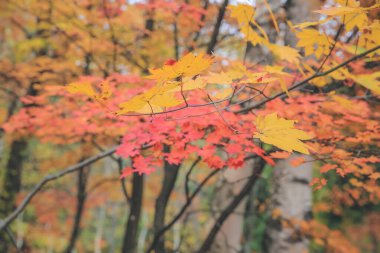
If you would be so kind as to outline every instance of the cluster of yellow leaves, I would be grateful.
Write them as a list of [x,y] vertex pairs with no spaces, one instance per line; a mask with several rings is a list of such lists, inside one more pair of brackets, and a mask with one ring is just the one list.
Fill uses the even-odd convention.
[[370,7],[366,8],[360,7],[360,1],[351,0],[347,1],[348,0],[336,0],[336,2],[341,5],[338,7],[334,7],[327,9],[315,11],[318,13],[326,15],[329,17],[339,17],[344,24],[345,24],[345,28],[349,31],[356,27],[360,28],[368,24],[368,19],[367,12],[372,9],[379,8],[380,4],[378,3]]
[[380,44],[380,24],[378,20],[371,21],[368,17],[367,12],[370,10],[375,9],[380,7],[380,3],[378,3],[366,8],[360,6],[360,2],[353,0],[335,0],[339,4],[338,6],[316,11],[317,13],[327,16],[323,19],[316,22],[306,22],[294,26],[290,24],[291,28],[297,28],[302,30],[295,32],[298,39],[297,47],[304,48],[306,57],[313,54],[318,58],[329,53],[332,42],[330,41],[328,36],[315,29],[306,28],[312,26],[319,25],[337,17],[345,25],[344,27],[346,31],[350,31],[357,27],[360,33],[360,36],[357,43],[357,46],[362,48],[369,49],[374,47]]
[[373,48],[376,46],[380,45],[380,21],[378,20],[374,20],[371,24],[361,27],[360,31],[361,35],[358,40],[358,47],[368,49]]
[[278,118],[277,113],[272,113],[272,114],[257,117],[256,122],[256,127],[257,131],[253,137],[259,138],[262,142],[273,145],[283,150],[290,152],[297,151],[304,154],[309,154],[309,151],[306,144],[305,144],[300,140],[310,140],[311,136],[305,132],[294,128],[294,123],[297,121],[291,120],[287,120],[283,118]]
[[[247,41],[251,42],[254,45],[262,45],[268,48],[275,56],[281,60],[287,61],[291,63],[298,64],[300,56],[297,50],[293,48],[286,46],[274,44],[270,43],[269,39],[264,29],[255,21],[254,16],[255,12],[253,6],[245,4],[241,4],[234,6],[229,6],[229,10],[231,11],[230,17],[237,19],[240,29],[240,30],[245,37]],[[271,15],[274,24],[277,31],[278,26],[269,5],[265,2],[266,5]],[[259,33],[252,29],[256,27]]]
[[297,45],[295,46],[299,47],[304,48],[305,52],[305,56],[308,56],[313,54],[318,58],[319,58],[323,55],[324,55],[328,54],[329,50],[330,42],[327,36],[323,34],[319,31],[315,29],[303,29],[301,30],[296,32],[296,36],[298,39]]
[[155,113],[162,112],[164,108],[177,106],[185,102],[184,100],[177,99],[177,93],[180,92],[203,88],[205,85],[200,78],[193,78],[210,67],[213,61],[212,57],[206,56],[202,53],[196,55],[191,52],[180,59],[179,61],[172,64],[165,64],[162,68],[150,69],[150,75],[146,78],[156,80],[156,85],[142,94],[138,95],[123,103],[119,104],[120,110],[116,113],[119,115],[125,114],[129,112],[146,113]]

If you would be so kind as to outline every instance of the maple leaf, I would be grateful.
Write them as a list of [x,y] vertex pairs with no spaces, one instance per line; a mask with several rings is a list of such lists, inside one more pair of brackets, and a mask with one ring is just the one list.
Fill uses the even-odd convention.
[[256,127],[257,131],[254,136],[255,138],[259,138],[262,142],[273,145],[283,150],[290,152],[294,150],[305,154],[309,154],[309,152],[306,144],[305,144],[300,140],[308,140],[312,138],[306,132],[294,128],[295,120],[287,120],[283,118],[278,118],[276,113],[272,113],[264,117],[262,116],[257,117],[256,122]]
[[98,99],[105,100],[109,98],[112,94],[109,83],[109,81],[105,80],[107,81],[103,81],[99,86],[100,86],[100,94],[95,97]]
[[154,69],[150,69],[151,74],[145,78],[157,80],[158,83],[163,83],[169,80],[180,77],[191,77],[195,76],[199,74],[210,67],[213,61],[212,57],[207,56],[203,53],[196,55],[192,53],[189,53],[183,57],[177,62],[170,62],[170,64],[165,64],[162,68]]
[[[231,17],[237,19],[237,20],[239,24],[240,30],[245,36],[246,40],[251,42],[254,45],[267,43],[269,40],[267,35],[265,31],[253,18],[255,12],[254,8],[250,5],[244,4],[238,4],[240,5],[232,6],[228,6],[231,11]],[[257,27],[257,28],[263,36],[260,36],[256,31],[251,28],[251,23]]]
[[347,6],[343,1],[338,2],[343,6],[338,7],[334,7],[322,10],[314,11],[323,15],[332,16],[339,16],[343,22],[344,19],[347,31],[349,31],[356,27],[360,28],[368,24],[368,18],[366,12],[373,9],[379,8],[380,4],[378,3],[369,7],[365,8],[360,7],[360,2],[356,1],[351,1],[347,2]]
[[71,83],[66,87],[64,88],[69,92],[75,94],[80,94],[85,95],[92,98],[96,100],[105,100],[109,98],[112,94],[108,81],[104,81],[99,85],[100,91],[101,92],[96,92],[93,87],[91,83],[92,82],[84,81],[82,82],[75,82]]
[[237,19],[238,23],[242,25],[244,25],[248,24],[253,17],[255,12],[253,6],[245,4],[241,4],[237,5],[232,5],[227,8],[231,11],[230,16],[233,18]]
[[322,54],[327,54],[329,51],[330,42],[328,38],[317,30],[313,29],[304,29],[296,33],[296,36],[299,40],[296,46],[299,47],[303,47],[305,51],[305,55],[308,56],[314,54],[317,58],[321,57]]
[[232,83],[232,82],[234,78],[227,72],[222,72],[220,73],[208,73],[210,74],[206,77],[204,78],[206,79],[208,83],[224,84],[228,84]]
[[281,89],[290,97],[290,95],[285,82],[283,78],[283,77],[287,77],[291,76],[290,74],[283,71],[283,67],[279,66],[266,66],[265,69],[267,71],[271,74],[278,77],[278,80],[280,84]]
[[[181,82],[175,81],[169,81],[164,84],[164,86],[169,85],[171,84],[174,88],[167,91],[174,92],[187,91],[205,88],[205,87],[207,84],[204,80],[203,78],[195,78],[195,79],[187,77],[182,80],[182,83]],[[181,89],[181,84],[182,84],[182,88]]]
[[129,112],[146,113],[153,113],[162,112],[163,107],[171,107],[176,106],[182,103],[183,101],[177,99],[174,93],[161,93],[157,92],[157,93],[150,96],[148,92],[143,94],[138,95],[127,101],[119,104],[120,110],[115,113],[119,115],[125,114]]
[[301,57],[296,49],[287,46],[283,46],[274,44],[269,44],[267,45],[271,52],[280,59],[283,60],[285,60],[291,63],[298,64]]
[[[358,47],[367,48],[372,48],[380,44],[380,21],[376,19],[373,23],[367,26],[362,27],[361,32],[362,33],[359,39],[358,40],[358,45],[356,46],[352,46],[352,50],[353,54],[356,54],[357,48]],[[376,55],[376,52],[372,53]]]
[[371,74],[364,74],[360,75],[352,76],[353,80],[361,85],[377,94],[380,94],[380,81],[378,80],[380,77],[380,72],[375,72]]
[[183,57],[176,63],[172,65],[175,72],[179,74],[178,76],[187,77],[191,77],[199,74],[210,67],[214,59],[208,56],[205,56],[204,52],[197,55],[194,55],[193,53],[189,53]]
[[66,88],[67,91],[74,94],[80,94],[88,96],[94,98],[96,95],[96,93],[92,86],[90,82],[84,81],[86,82],[74,82],[69,84]]

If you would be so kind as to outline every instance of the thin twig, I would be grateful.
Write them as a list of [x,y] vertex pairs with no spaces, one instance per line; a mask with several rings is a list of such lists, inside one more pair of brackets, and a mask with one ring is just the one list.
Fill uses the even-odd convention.
[[190,197],[189,186],[190,176],[193,170],[197,164],[201,161],[201,157],[197,156],[199,157],[195,160],[186,174],[185,179],[185,190],[186,200],[188,201]]
[[17,253],[21,253],[22,251],[18,248],[16,239],[13,234],[11,230],[7,227],[6,230],[6,232],[11,241],[12,244],[15,248],[17,252]]

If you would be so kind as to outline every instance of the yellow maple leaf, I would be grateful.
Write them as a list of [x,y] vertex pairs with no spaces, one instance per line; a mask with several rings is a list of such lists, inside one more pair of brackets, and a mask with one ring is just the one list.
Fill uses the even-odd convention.
[[173,65],[173,68],[175,72],[180,74],[180,76],[185,77],[191,77],[199,74],[210,67],[214,59],[202,53],[195,55],[192,53],[188,53],[188,54],[181,58],[177,63]]
[[316,12],[324,15],[331,16],[339,16],[342,21],[344,20],[346,30],[349,31],[356,27],[360,29],[364,26],[368,24],[368,18],[366,14],[368,10],[379,8],[380,4],[378,3],[366,8],[360,7],[360,2],[356,1],[347,1],[347,7],[343,0],[338,2],[343,6],[329,8],[327,9],[315,11]]
[[245,27],[241,27],[240,31],[241,29],[242,34],[244,34],[246,41],[248,41],[252,43],[252,45],[263,44],[267,43],[267,40],[263,37],[261,36],[255,31],[250,27],[248,26],[243,26]]
[[334,94],[335,93],[331,93],[330,97],[342,106],[347,109],[352,110],[354,107],[354,105],[351,100],[348,99],[342,96]]
[[[186,78],[182,79],[182,82],[175,81],[169,82],[167,82],[163,85],[165,86],[170,83],[176,85],[173,88],[168,90],[168,92],[174,92],[187,91],[205,88],[205,87],[207,84],[204,80],[204,79],[199,77],[194,79],[192,78]],[[181,87],[182,84],[182,89]]]
[[[244,4],[239,4],[235,6],[234,5],[227,7],[229,8],[231,12],[230,16],[233,18],[237,19],[239,26],[240,30],[244,35],[246,40],[251,42],[253,45],[262,44],[263,44],[269,41],[268,37],[264,29],[255,21],[253,17],[255,13],[254,7],[250,5]],[[257,29],[261,32],[262,36],[257,33],[253,28],[252,30],[251,24],[252,24],[257,27]]]
[[131,112],[142,113],[155,113],[162,112],[164,107],[171,107],[176,106],[184,102],[179,100],[174,96],[174,93],[166,93],[164,94],[159,94],[154,96],[148,100],[144,96],[144,94],[138,95],[127,101],[119,104],[120,109],[115,114],[120,115],[126,114]]
[[109,98],[112,94],[109,83],[109,81],[105,80],[107,81],[103,81],[99,86],[100,86],[100,94],[98,94],[96,95],[96,99],[98,99],[105,100]]
[[103,81],[99,86],[100,92],[96,92],[94,88],[91,83],[91,82],[87,81],[84,81],[80,82],[73,82],[71,83],[67,86],[64,88],[69,92],[75,94],[80,94],[85,95],[99,101],[100,102],[109,98],[112,94],[108,81]]
[[380,76],[380,72],[375,72],[371,74],[353,75],[352,74],[352,79],[356,82],[368,89],[372,91],[376,94],[380,94],[380,82],[379,80]]
[[[379,20],[375,20],[371,25],[362,27],[361,31],[360,29],[361,35],[358,39],[358,47],[359,47],[367,49],[373,48],[378,45],[380,44],[380,22]],[[355,45],[351,51],[354,54],[356,54],[357,50],[358,49]],[[373,55],[371,54],[367,56],[371,57]],[[379,52],[377,52],[372,53],[375,54]]]
[[233,79],[233,77],[227,72],[214,73],[210,72],[205,78],[205,81],[206,79],[207,83],[222,84],[228,84],[232,83]]
[[88,96],[94,98],[96,95],[96,93],[92,86],[90,82],[84,81],[86,82],[74,82],[69,84],[65,89],[69,92],[75,94],[80,94]]
[[245,4],[240,4],[238,5],[232,5],[227,8],[231,11],[231,12],[230,16],[233,18],[237,19],[237,20],[240,25],[245,25],[249,24],[250,20],[253,18],[255,11],[253,6]]
[[173,107],[178,105],[184,102],[184,101],[177,99],[173,91],[173,87],[177,83],[172,83],[165,86],[155,86],[150,89],[144,93],[135,96],[129,100],[120,104],[119,105],[120,110],[115,113],[118,115],[126,114],[130,112],[143,113],[155,113],[162,112],[164,107]]
[[296,36],[299,40],[296,46],[299,47],[303,47],[305,51],[305,55],[308,56],[313,54],[318,58],[320,58],[322,54],[327,54],[330,50],[329,45],[330,47],[330,42],[328,38],[317,30],[313,29],[302,29],[302,30],[296,33]]
[[180,77],[191,77],[195,76],[199,74],[210,67],[213,61],[213,57],[207,56],[203,53],[196,55],[192,53],[189,53],[183,57],[177,62],[172,65],[165,65],[161,68],[155,69],[150,69],[151,75],[147,76],[146,78],[155,80],[159,83],[163,83],[170,80]]
[[180,76],[179,74],[174,71],[173,66],[169,65],[165,65],[161,68],[151,69],[149,71],[151,75],[147,76],[146,78],[155,80],[159,83],[163,83],[167,81],[175,78]]
[[240,62],[239,61],[237,62],[233,62],[230,66],[227,72],[228,75],[233,79],[239,79],[245,76],[247,71],[246,67]]
[[290,97],[290,95],[284,79],[283,78],[283,77],[288,76],[288,77],[291,76],[290,74],[283,71],[282,72],[283,68],[282,66],[266,66],[265,69],[267,71],[273,76],[277,77],[280,84],[281,89]]
[[120,110],[116,112],[117,115],[121,115],[124,114],[131,112],[146,113],[150,113],[152,110],[146,100],[144,100],[144,96],[142,95],[138,95],[129,100],[120,104],[119,103]]
[[309,154],[309,152],[306,144],[305,144],[300,140],[307,140],[311,139],[311,136],[305,132],[294,128],[295,120],[287,120],[283,118],[278,118],[276,112],[271,114],[257,117],[256,122],[256,127],[257,131],[254,136],[255,138],[259,138],[262,142],[273,145],[283,150],[290,152],[297,151],[304,154]]
[[291,63],[298,64],[301,57],[299,54],[298,50],[295,49],[287,46],[278,45],[274,44],[269,44],[267,45],[270,51],[277,57],[282,60],[283,60],[287,61]]

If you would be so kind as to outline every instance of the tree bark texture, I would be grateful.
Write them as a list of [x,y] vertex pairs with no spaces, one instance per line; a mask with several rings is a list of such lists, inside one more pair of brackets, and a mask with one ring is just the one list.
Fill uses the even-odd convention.
[[289,158],[278,162],[274,172],[273,183],[273,194],[271,200],[271,206],[270,211],[277,213],[280,217],[274,217],[268,222],[265,234],[264,245],[265,252],[270,253],[303,253],[308,251],[309,242],[306,238],[299,235],[295,229],[291,228],[287,228],[282,226],[281,220],[295,220],[299,221],[311,219],[312,197],[312,190],[309,184],[312,178],[312,163],[305,163],[297,167],[292,167],[290,160],[301,155],[293,155]]
[[[218,233],[210,251],[212,253],[217,253],[221,252],[226,253],[231,253],[240,252],[242,247],[241,243],[244,221],[244,208],[246,204],[247,198],[244,198],[241,202],[230,215],[223,225]],[[225,171],[222,176],[224,180],[221,181],[221,186],[216,194],[213,209],[216,215],[228,205],[231,200],[239,193],[246,183],[245,179],[249,178],[252,174],[253,161],[247,161],[245,167],[237,170],[230,169]]]
[[[16,195],[20,191],[21,187],[21,180],[22,170],[24,158],[24,154],[26,150],[27,145],[26,141],[22,140],[16,140],[11,143],[9,157],[5,168],[3,179],[3,183],[2,188],[0,194],[0,218],[4,218],[10,213],[12,212],[15,207]],[[5,232],[0,232],[0,253],[5,253],[9,252],[11,245],[10,239]]]
[[124,237],[122,249],[122,253],[135,253],[137,248],[137,243],[138,227],[140,219],[142,207],[143,197],[144,179],[144,175],[139,175],[134,172],[132,180],[133,189],[132,190],[130,211],[127,222]]
[[[160,192],[156,200],[155,207],[154,222],[153,227],[154,225],[154,233],[155,235],[164,227],[165,223],[165,217],[166,211],[170,196],[174,188],[177,178],[180,165],[175,165],[168,163],[165,159],[164,164],[164,177],[162,183],[162,187]],[[163,234],[159,240],[155,247],[155,253],[162,253],[166,252],[165,247],[165,238]],[[169,147],[165,145],[164,150],[166,152],[170,152]]]
[[86,191],[87,182],[89,171],[85,168],[83,168],[78,171],[77,186],[77,203],[74,221],[70,238],[68,245],[65,251],[67,253],[71,253],[74,251],[76,242],[80,234],[81,229],[80,225],[82,218],[85,202],[87,196]]

